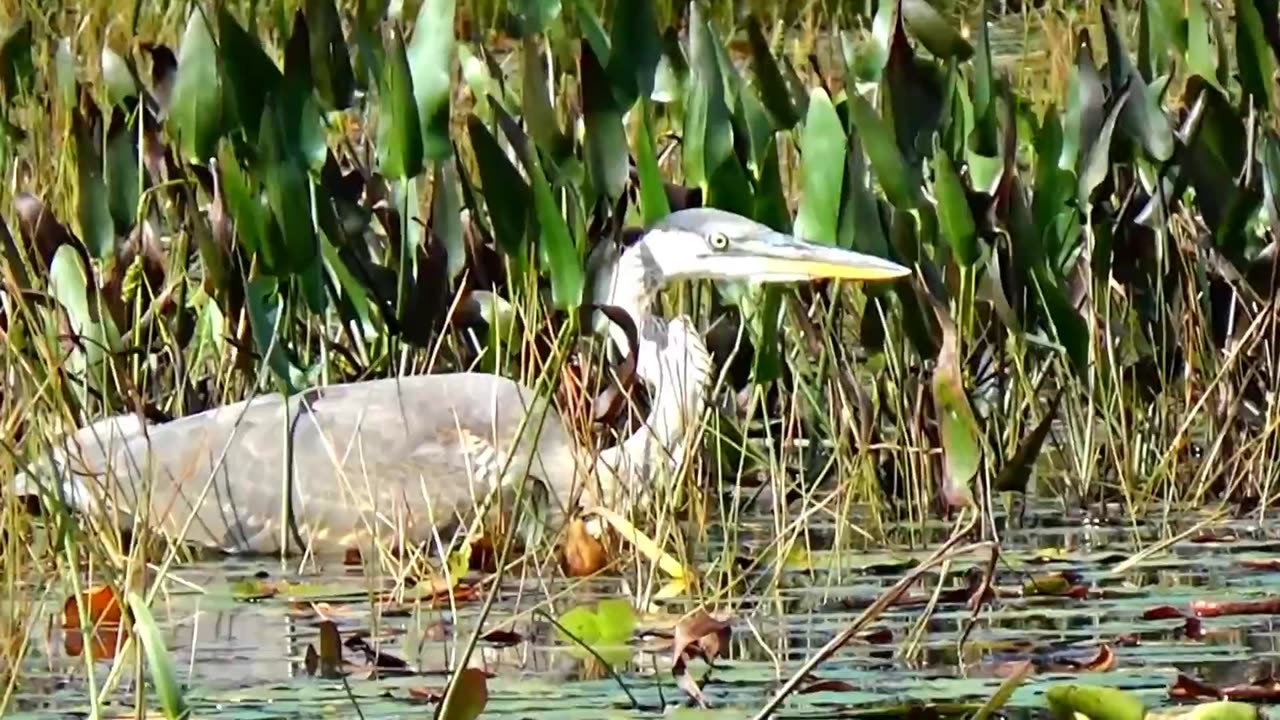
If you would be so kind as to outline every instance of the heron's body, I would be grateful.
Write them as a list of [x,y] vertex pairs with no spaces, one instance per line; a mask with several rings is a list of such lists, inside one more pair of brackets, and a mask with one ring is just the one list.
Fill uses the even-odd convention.
[[[67,438],[62,471],[67,498],[83,509],[96,509],[104,497],[116,508],[143,509],[150,525],[188,541],[233,552],[278,552],[282,538],[283,499],[292,457],[293,510],[300,540],[314,553],[330,554],[376,541],[393,544],[422,543],[456,523],[469,523],[490,492],[501,487],[499,501],[510,507],[520,479],[527,476],[548,484],[551,498],[569,498],[578,477],[570,439],[553,407],[537,427],[543,408],[532,391],[512,380],[480,372],[402,377],[328,386],[287,398],[275,393],[144,428],[132,414],[106,419],[79,430]],[[443,478],[467,478],[466,482],[439,482]],[[536,487],[529,483],[526,497],[533,497]]]
[[[499,376],[469,373],[428,375],[328,386],[285,399],[274,394],[145,428],[132,416],[108,419],[74,432],[57,455],[66,499],[81,509],[109,508],[147,515],[145,521],[189,542],[235,551],[275,552],[292,534],[284,525],[289,505],[300,540],[310,552],[325,554],[376,541],[397,545],[413,545],[474,518],[477,507],[500,502],[507,508],[524,478],[534,477],[547,492],[550,523],[581,502],[617,505],[681,466],[685,434],[701,417],[711,376],[710,357],[692,322],[683,317],[667,321],[649,315],[658,292],[672,280],[704,278],[790,283],[821,276],[876,280],[900,277],[908,270],[884,260],[798,241],[738,215],[710,209],[693,209],[670,214],[628,249],[593,256],[595,301],[628,311],[639,329],[636,374],[650,386],[653,402],[645,426],[617,446],[588,459],[552,408],[527,388]],[[614,343],[626,350],[626,336],[613,327]],[[526,497],[536,485],[524,484]],[[293,486],[289,504],[283,493]]]

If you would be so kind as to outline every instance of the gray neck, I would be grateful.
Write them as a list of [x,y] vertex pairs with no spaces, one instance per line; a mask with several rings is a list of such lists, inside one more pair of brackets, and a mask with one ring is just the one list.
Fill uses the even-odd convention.
[[[682,316],[668,322],[651,314],[664,279],[660,268],[644,243],[640,241],[625,251],[609,272],[601,273],[596,282],[596,295],[606,303],[625,309],[636,322],[640,338],[636,373],[650,387],[652,400],[650,412],[643,426],[619,445],[602,451],[597,461],[597,477],[606,496],[600,499],[606,504],[646,494],[649,485],[669,479],[682,467],[685,453],[684,440],[689,430],[698,426],[705,406],[705,393],[711,378],[711,357],[692,320]],[[625,330],[609,323],[610,338],[622,353],[629,351]]]

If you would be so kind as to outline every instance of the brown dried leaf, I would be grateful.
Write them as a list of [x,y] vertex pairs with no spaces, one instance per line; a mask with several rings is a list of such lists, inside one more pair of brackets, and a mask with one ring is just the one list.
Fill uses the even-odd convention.
[[1210,617],[1219,617],[1235,615],[1242,615],[1265,614],[1269,615],[1280,614],[1280,596],[1258,600],[1248,601],[1211,601],[1197,600],[1192,602],[1191,609],[1194,615],[1201,618]]
[[728,646],[732,631],[729,621],[717,618],[700,609],[679,623],[675,631],[673,647],[673,665],[682,667],[686,659],[699,656],[710,663]]
[[584,521],[580,518],[575,518],[570,522],[562,552],[562,563],[565,573],[572,577],[582,577],[591,575],[603,569],[608,563],[607,551],[603,544],[588,532]]

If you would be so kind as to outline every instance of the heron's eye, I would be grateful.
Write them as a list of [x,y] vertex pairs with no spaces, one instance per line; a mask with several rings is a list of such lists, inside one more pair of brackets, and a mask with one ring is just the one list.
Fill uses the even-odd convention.
[[718,251],[727,249],[729,242],[727,235],[717,232],[709,235],[709,240],[711,248]]

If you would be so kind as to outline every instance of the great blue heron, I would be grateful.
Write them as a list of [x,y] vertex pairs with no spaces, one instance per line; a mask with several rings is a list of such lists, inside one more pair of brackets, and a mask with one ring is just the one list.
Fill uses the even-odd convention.
[[[69,506],[100,517],[99,510],[116,511],[191,543],[232,552],[278,553],[291,536],[317,554],[330,554],[376,542],[405,546],[429,542],[437,533],[475,518],[476,509],[497,498],[509,503],[523,478],[540,479],[550,509],[543,517],[554,523],[577,503],[609,504],[680,462],[671,452],[702,412],[710,376],[710,356],[692,321],[682,316],[668,322],[651,314],[658,293],[672,281],[702,279],[781,283],[827,277],[874,281],[903,277],[909,270],[887,260],[803,241],[736,214],[701,207],[674,212],[650,227],[636,243],[607,257],[593,269],[594,300],[629,312],[640,334],[635,374],[651,388],[651,410],[643,427],[615,447],[594,454],[579,448],[546,397],[506,377],[479,373],[430,374],[326,386],[289,397],[266,395],[152,426],[131,415],[108,418],[74,432],[53,456],[61,482],[53,487]],[[288,486],[295,532],[285,533],[285,490]],[[612,341],[626,350],[626,333],[612,325]]]

